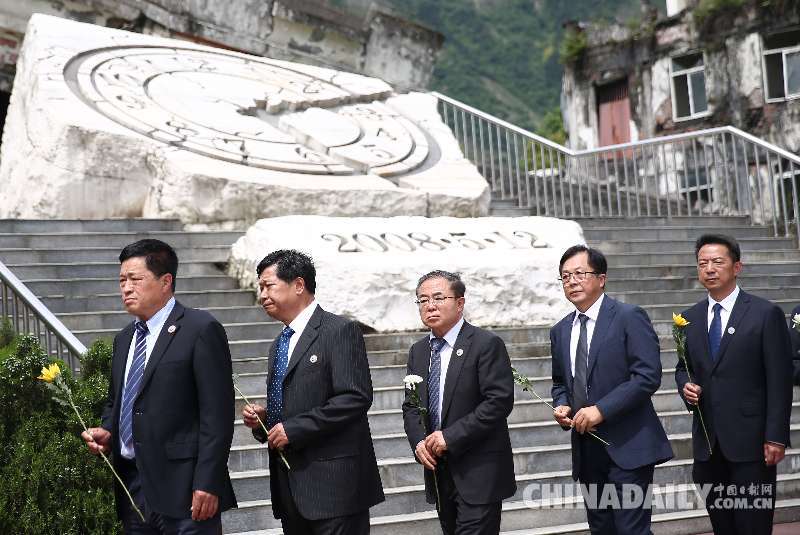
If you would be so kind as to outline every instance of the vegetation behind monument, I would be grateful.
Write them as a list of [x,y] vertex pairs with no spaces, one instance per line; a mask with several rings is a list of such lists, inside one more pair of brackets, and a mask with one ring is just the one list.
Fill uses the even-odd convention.
[[[0,349],[0,440],[4,446],[0,450],[0,533],[39,534],[91,534],[102,535],[120,533],[114,510],[112,475],[102,461],[89,455],[79,435],[81,427],[72,409],[56,403],[42,381],[36,379],[44,365],[50,361],[34,337],[26,336],[13,340],[10,345]],[[111,363],[111,346],[106,342],[98,340],[81,360],[82,376],[74,379],[62,364],[65,375],[72,387],[77,407],[89,426],[98,426],[105,399]]]
[[[562,70],[559,60],[564,34],[563,23],[568,20],[616,20],[634,25],[640,17],[640,0],[381,0],[404,15],[421,22],[445,35],[445,43],[437,61],[430,89],[436,90],[503,119],[551,138],[563,137],[559,104]],[[329,0],[334,6],[354,12],[364,12],[372,0]],[[661,8],[660,1],[651,3]]]

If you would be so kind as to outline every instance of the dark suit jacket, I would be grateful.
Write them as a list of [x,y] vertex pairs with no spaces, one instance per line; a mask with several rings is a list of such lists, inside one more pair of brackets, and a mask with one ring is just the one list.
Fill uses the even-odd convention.
[[[146,366],[139,394],[133,406],[133,436],[136,464],[142,480],[142,488],[148,504],[154,511],[173,518],[189,518],[193,490],[203,490],[219,497],[219,507],[222,512],[236,505],[227,465],[233,435],[234,405],[231,358],[224,328],[207,312],[186,308],[176,302],[161,331]],[[124,375],[130,345],[135,329],[132,323],[116,335],[113,345],[112,377],[109,389],[108,402],[102,418],[102,426],[112,433],[114,463],[119,464],[120,454],[118,431]],[[117,511],[127,498],[121,488],[116,487]],[[176,328],[172,334],[169,329],[173,324]]]
[[[759,297],[740,291],[724,331],[716,363],[711,361],[708,340],[708,302],[705,298],[682,314],[691,323],[686,327],[687,343],[687,358],[690,364],[693,382],[702,386],[700,405],[711,442],[712,450],[717,440],[725,458],[734,462],[759,461],[763,459],[763,443],[769,440],[789,446],[789,427],[792,398],[792,376],[791,345],[783,311],[777,306]],[[697,415],[695,415],[693,429],[694,459],[704,461],[709,459],[708,445]],[[688,373],[680,358],[675,373],[678,391],[683,398],[683,387],[688,381]]]
[[[619,302],[606,295],[603,300],[590,344],[587,381],[589,403],[597,406],[604,418],[595,434],[611,444],[606,450],[614,463],[625,470],[663,463],[673,457],[671,446],[654,409],[651,398],[660,385],[662,371],[658,338],[645,311],[639,307]],[[572,377],[570,354],[570,342],[574,312],[564,318],[550,330],[553,380],[552,394],[554,406],[572,405]],[[577,432],[572,431],[573,478],[578,479],[580,468],[580,451]]]
[[790,331],[790,336],[792,352],[793,371],[794,385],[800,385],[800,334],[794,326],[791,319],[796,316],[794,315],[800,314],[800,306],[796,306],[792,311],[788,324]]
[[[446,375],[442,401],[441,430],[448,447],[446,461],[460,496],[467,504],[486,504],[500,501],[516,492],[512,452],[506,419],[514,405],[514,382],[509,358],[504,342],[495,334],[464,322],[453,349]],[[425,381],[419,389],[422,405],[428,406],[427,383],[431,356],[429,335],[414,343],[409,352],[407,373],[421,376]],[[408,394],[403,405],[404,425],[412,450],[426,435],[417,409],[412,406]],[[435,503],[435,492],[432,471],[424,470],[428,503]],[[463,349],[462,356],[456,353]]]
[[[283,426],[289,441],[285,454],[290,467],[288,477],[293,499],[300,514],[306,519],[317,520],[352,515],[383,501],[384,497],[371,437],[367,414],[372,402],[373,389],[363,336],[356,323],[328,312],[317,306],[292,352],[283,384]],[[273,512],[277,519],[283,515],[278,502],[279,490],[277,480],[270,478]],[[268,383],[272,378],[277,347],[275,341],[270,349]],[[280,458],[270,451],[270,469],[273,474],[279,469]],[[267,440],[260,427],[253,430],[254,437],[263,443]]]

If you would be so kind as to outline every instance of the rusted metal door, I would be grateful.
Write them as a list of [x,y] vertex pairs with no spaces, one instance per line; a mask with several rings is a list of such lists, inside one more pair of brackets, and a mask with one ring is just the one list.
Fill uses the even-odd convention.
[[605,85],[596,87],[596,94],[598,113],[599,147],[626,143],[631,141],[630,130],[630,120],[631,116],[628,92],[628,83],[627,78],[620,81]]

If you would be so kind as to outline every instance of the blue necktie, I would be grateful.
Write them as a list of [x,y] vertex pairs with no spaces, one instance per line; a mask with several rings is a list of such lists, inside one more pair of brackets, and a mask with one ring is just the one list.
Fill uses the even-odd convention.
[[711,358],[714,363],[718,357],[718,356],[722,335],[720,311],[722,307],[718,302],[713,307],[714,315],[709,330],[708,335]]
[[428,407],[431,426],[431,431],[438,430],[441,424],[439,410],[440,387],[441,365],[441,358],[440,353],[446,342],[443,338],[434,338],[430,340],[431,352],[431,360],[430,371],[428,381]]
[[291,337],[295,331],[291,328],[286,326],[282,331],[279,337],[272,379],[268,386],[267,415],[267,429],[270,430],[273,426],[282,421],[282,399],[283,381],[287,372],[289,357],[289,345]]
[[146,337],[149,331],[145,322],[137,321],[135,325],[136,333],[136,341],[132,363],[131,363],[122,397],[122,408],[120,414],[120,424],[119,428],[120,438],[122,442],[127,449],[132,449],[132,416],[133,406],[141,385],[146,359]]

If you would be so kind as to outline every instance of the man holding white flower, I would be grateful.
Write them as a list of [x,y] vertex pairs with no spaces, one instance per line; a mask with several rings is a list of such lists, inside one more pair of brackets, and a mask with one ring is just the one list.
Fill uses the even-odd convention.
[[[693,478],[697,485],[710,485],[713,489],[706,499],[706,505],[715,535],[771,534],[776,488],[776,465],[784,458],[789,442],[792,383],[791,345],[783,311],[780,307],[766,300],[740,290],[736,280],[742,269],[740,246],[735,239],[724,235],[706,234],[696,240],[695,249],[699,282],[708,290],[708,296],[681,315],[686,319],[686,363],[679,359],[675,374],[679,393],[690,410],[696,405],[700,406],[708,436],[707,440],[696,413],[693,430],[694,461]],[[734,506],[726,506],[724,498],[731,498]],[[690,369],[693,382],[689,382],[687,363]],[[726,489],[725,495],[716,489]],[[732,496],[728,488],[736,490]]]
[[431,332],[412,346],[409,352],[406,381],[414,385],[423,409],[422,419],[411,389],[407,389],[403,410],[405,430],[416,459],[424,466],[426,496],[429,503],[438,503],[438,512],[443,534],[495,535],[499,533],[502,500],[514,495],[516,486],[507,420],[514,403],[514,382],[509,357],[503,340],[491,332],[476,327],[463,320],[465,286],[458,274],[437,270],[422,276],[417,284],[416,299],[421,319]]

